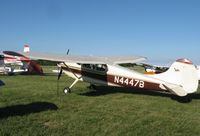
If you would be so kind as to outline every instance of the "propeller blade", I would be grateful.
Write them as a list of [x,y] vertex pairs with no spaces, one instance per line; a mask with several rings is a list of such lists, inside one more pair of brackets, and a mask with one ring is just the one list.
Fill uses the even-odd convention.
[[[58,75],[57,82],[57,96],[59,96],[59,80],[61,76],[63,71],[62,68],[63,67],[60,67],[60,71]],[[59,66],[58,69],[59,71]]]
[[61,67],[59,74],[58,75],[58,79],[56,80],[59,80],[61,76],[63,71]]

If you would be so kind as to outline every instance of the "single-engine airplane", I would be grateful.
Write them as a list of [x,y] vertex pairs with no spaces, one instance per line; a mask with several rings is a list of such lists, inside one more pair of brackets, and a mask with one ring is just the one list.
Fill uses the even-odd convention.
[[21,73],[36,74],[43,74],[43,71],[41,66],[34,61],[29,59],[28,55],[30,51],[30,49],[28,45],[24,45],[24,51],[23,55],[20,53],[19,53],[12,51],[3,51],[3,55],[0,55],[0,65],[1,65],[0,69],[0,73],[7,74]]
[[26,61],[26,62],[30,61],[29,59],[24,56],[25,57],[17,57],[9,55],[3,54],[5,55],[0,55],[0,73],[5,74],[12,74],[16,73],[27,72],[28,70],[24,64],[23,62]]
[[110,86],[125,87],[133,88],[146,89],[164,92],[169,92],[176,95],[181,96],[185,96],[192,93],[196,92],[198,87],[198,82],[197,69],[190,60],[186,59],[179,59],[175,61],[167,71],[159,74],[145,74],[139,73],[133,70],[121,66],[118,64],[131,63],[137,63],[146,59],[147,58],[134,56],[112,57],[105,57],[83,56],[61,55],[38,53],[32,53],[29,58],[63,62],[57,65],[61,68],[58,80],[63,72],[69,76],[75,79],[71,86],[63,88],[65,93],[71,92],[71,88],[79,81],[84,81],[96,85]]
[[[18,53],[9,51],[10,52],[6,51],[3,51],[3,54],[0,55],[0,73],[5,74],[12,74],[16,73],[27,72],[28,70],[26,63],[30,62],[30,59],[29,58]],[[29,48],[26,44],[24,47],[24,51],[27,51],[27,48]]]

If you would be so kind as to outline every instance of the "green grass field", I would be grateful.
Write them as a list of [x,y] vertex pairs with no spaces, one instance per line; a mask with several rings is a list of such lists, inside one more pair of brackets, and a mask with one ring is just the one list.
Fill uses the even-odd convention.
[[[35,136],[68,136],[72,135],[83,136],[105,135],[114,136],[133,135],[158,136],[162,135],[167,136],[181,136],[200,135],[200,94],[197,93],[189,97],[193,100],[185,101],[176,97],[167,94],[163,94],[146,91],[123,89],[107,88],[99,87],[98,91],[92,91],[86,87],[90,84],[84,83],[79,83],[73,87],[72,93],[66,95],[62,93],[62,89],[67,85],[70,85],[73,80],[66,76],[62,76],[59,85],[59,89],[57,94],[57,76],[55,75],[49,74],[45,76],[32,75],[0,76],[0,79],[6,83],[6,86],[0,88],[0,135],[4,136],[28,136],[26,135]],[[46,71],[50,72],[51,67],[46,67]]]

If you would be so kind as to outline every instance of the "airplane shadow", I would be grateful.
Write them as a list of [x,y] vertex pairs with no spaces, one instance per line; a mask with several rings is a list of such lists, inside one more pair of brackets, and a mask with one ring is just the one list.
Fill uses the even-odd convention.
[[22,116],[27,115],[33,113],[37,113],[50,110],[57,110],[58,108],[55,104],[47,102],[36,102],[28,104],[22,105],[24,104],[11,106],[8,107],[4,107],[0,108],[0,119],[2,119],[15,116]]
[[200,100],[200,94],[194,93],[196,94],[190,94],[184,97],[180,97],[173,94],[160,92],[158,91],[149,90],[139,89],[127,88],[113,87],[97,86],[96,85],[95,90],[93,89],[89,91],[84,93],[80,93],[80,95],[87,96],[99,96],[111,94],[116,93],[127,93],[141,95],[146,95],[153,96],[166,97],[171,98],[171,99],[181,103],[188,103],[192,101],[192,99],[195,99]]

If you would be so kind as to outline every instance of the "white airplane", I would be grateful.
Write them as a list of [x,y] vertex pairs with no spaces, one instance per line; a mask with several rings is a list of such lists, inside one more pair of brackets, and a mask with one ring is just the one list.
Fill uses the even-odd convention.
[[159,74],[145,74],[139,73],[133,70],[121,66],[118,64],[131,63],[136,63],[146,59],[143,57],[130,56],[124,57],[105,57],[83,56],[75,56],[67,55],[69,56],[47,54],[41,53],[30,53],[30,58],[47,60],[54,61],[58,61],[63,62],[58,65],[61,69],[58,79],[60,78],[62,71],[69,76],[75,79],[71,86],[63,88],[65,93],[71,92],[71,88],[79,81],[84,81],[95,85],[110,86],[125,87],[137,89],[146,89],[164,92],[169,92],[176,95],[181,96],[185,96],[192,93],[196,93],[198,86],[198,80],[197,71],[195,67],[191,61],[187,59],[180,59],[175,61],[167,71]]
[[24,66],[23,62],[19,59],[13,56],[4,55],[0,55],[0,73],[3,74],[10,74],[15,73],[26,72],[27,70]]
[[33,61],[29,59],[28,55],[30,51],[30,49],[28,45],[24,45],[24,54],[26,55],[23,55],[19,53],[12,51],[3,51],[3,55],[0,56],[0,65],[1,65],[0,69],[0,73],[6,74],[23,73],[35,73],[42,74],[43,72],[43,71],[40,65]]
[[[23,72],[27,72],[28,70],[27,65],[26,67],[26,63],[30,62],[30,59],[27,57],[21,54],[15,52],[9,51],[3,51],[3,53],[4,54],[0,55],[0,73],[7,74],[19,73]],[[24,52],[28,50],[26,49],[29,48],[26,44],[24,47]]]

